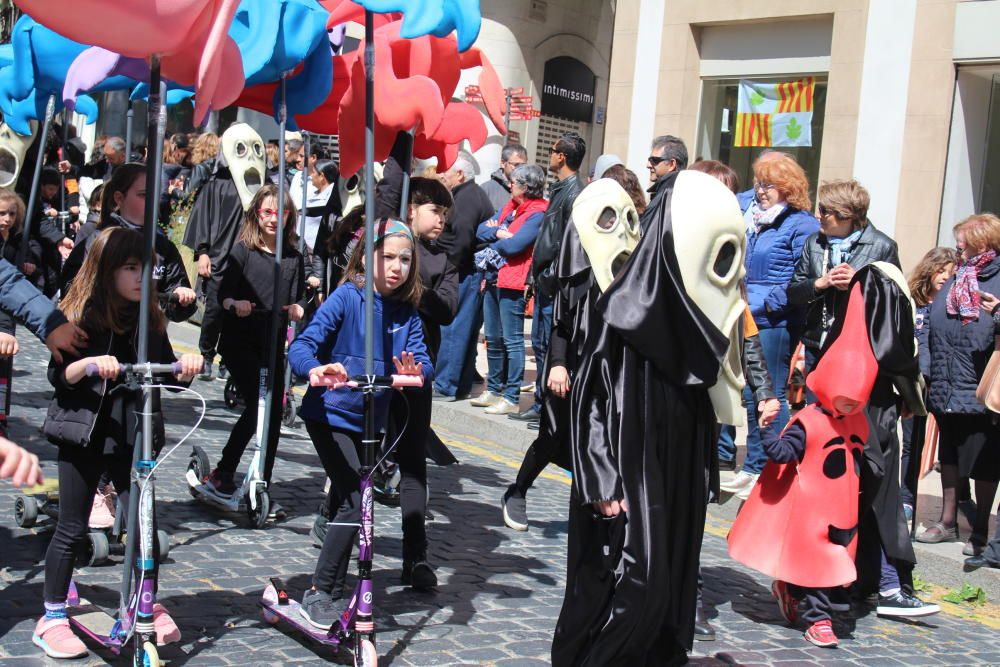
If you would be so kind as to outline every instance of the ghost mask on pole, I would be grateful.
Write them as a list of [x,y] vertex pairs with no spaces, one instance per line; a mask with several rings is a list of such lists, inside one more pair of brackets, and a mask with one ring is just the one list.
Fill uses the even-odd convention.
[[263,186],[263,177],[266,172],[264,142],[256,131],[245,123],[236,123],[228,128],[221,137],[221,151],[225,164],[228,168],[241,200],[244,210],[248,209],[255,194]]
[[605,292],[617,273],[637,246],[640,237],[639,216],[631,197],[617,182],[611,179],[599,179],[586,187],[575,200],[571,221],[575,228],[588,259],[595,279],[601,292]]
[[677,259],[688,296],[729,340],[728,353],[720,369],[717,382],[708,390],[719,423],[740,426],[745,425],[746,411],[742,402],[742,391],[745,384],[741,363],[742,340],[741,320],[746,306],[740,292],[740,284],[745,272],[744,262],[746,245],[744,222],[737,200],[730,190],[714,177],[696,171],[682,171],[677,178],[671,202],[671,210]]
[[33,120],[30,123],[32,135],[24,136],[14,131],[5,123],[0,123],[0,187],[13,187],[19,177],[27,151],[33,140],[33,136],[37,132],[38,122]]

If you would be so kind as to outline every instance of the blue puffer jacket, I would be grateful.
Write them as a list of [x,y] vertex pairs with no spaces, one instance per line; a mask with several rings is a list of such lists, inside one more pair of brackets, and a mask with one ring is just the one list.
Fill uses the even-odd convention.
[[[801,325],[804,318],[804,308],[788,306],[786,290],[808,237],[819,230],[819,224],[816,218],[809,213],[789,206],[778,217],[774,224],[765,228],[758,234],[749,234],[747,239],[746,276],[747,299],[758,328],[776,328]],[[753,200],[748,199],[746,206]]]
[[[975,392],[994,347],[995,324],[992,317],[986,312],[981,312],[977,320],[963,326],[958,315],[948,315],[946,308],[947,297],[956,282],[953,277],[935,298],[930,308],[928,341],[930,357],[930,378],[928,408],[934,415],[951,414],[985,414],[986,408],[975,398]],[[1000,256],[980,271],[978,278],[981,290],[993,294],[1000,294]]]

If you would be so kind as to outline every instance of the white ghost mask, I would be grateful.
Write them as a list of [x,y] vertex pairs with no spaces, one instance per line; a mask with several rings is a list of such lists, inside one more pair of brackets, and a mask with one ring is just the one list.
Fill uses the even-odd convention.
[[620,184],[611,179],[600,179],[588,185],[577,197],[573,206],[571,221],[574,225],[590,264],[596,281],[601,291],[606,291],[617,273],[637,246],[640,237],[639,216],[632,199]]
[[0,123],[0,187],[13,187],[21,171],[26,153],[38,128],[38,122],[33,120],[30,123],[32,135],[27,137],[14,131],[5,123]]
[[264,142],[256,131],[246,123],[237,123],[230,126],[221,136],[221,150],[224,161],[229,170],[240,197],[244,210],[248,209],[255,194],[262,186],[266,170]]
[[731,342],[716,384],[708,390],[719,423],[740,426],[745,425],[746,413],[742,401],[742,391],[745,384],[741,360],[742,347],[741,322],[746,306],[740,291],[741,280],[745,274],[744,262],[746,245],[743,217],[735,195],[717,179],[705,173],[685,170],[677,176],[671,200],[671,219],[677,259],[686,292],[700,309]]

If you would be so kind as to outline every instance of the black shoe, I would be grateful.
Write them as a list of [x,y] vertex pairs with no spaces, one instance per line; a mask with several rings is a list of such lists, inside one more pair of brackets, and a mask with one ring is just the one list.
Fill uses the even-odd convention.
[[454,402],[458,400],[455,396],[451,396],[444,394],[440,392],[435,388],[432,393],[432,400],[436,402]]
[[540,431],[540,420],[538,421],[527,422],[526,426],[528,430],[536,431]]
[[514,414],[507,414],[508,419],[509,419],[521,422],[538,422],[540,419],[540,410],[535,409],[535,407],[531,406],[525,410]]
[[734,459],[724,460],[726,459],[719,459],[719,471],[735,471],[736,465],[735,457]]
[[218,368],[218,372],[217,377],[220,379],[228,379],[229,375],[228,369],[224,363],[220,361]]
[[906,594],[900,590],[895,593],[887,596],[879,594],[876,612],[879,616],[904,617],[917,617],[926,616],[938,613],[941,609],[938,605],[924,602],[915,596]]
[[521,494],[516,485],[513,484],[509,486],[502,499],[502,508],[504,523],[509,527],[515,530],[524,532],[528,530],[528,520],[526,512],[526,500],[525,496]]
[[698,641],[714,641],[716,638],[716,631],[711,625],[703,608],[700,605],[696,610],[696,617],[694,627],[694,639]]
[[410,586],[416,590],[423,591],[431,590],[437,586],[438,582],[434,569],[423,559],[415,561],[404,561],[401,578],[403,584]]
[[203,361],[203,367],[202,372],[198,375],[198,379],[204,381],[210,381],[214,379],[213,370],[213,359],[204,356]]
[[1000,569],[1000,563],[990,561],[982,554],[965,559],[963,568],[965,572],[969,572],[983,567],[996,569]]
[[308,590],[303,597],[300,609],[300,614],[305,620],[318,629],[327,630],[338,620],[340,614],[337,608],[336,600],[329,594],[318,590]]

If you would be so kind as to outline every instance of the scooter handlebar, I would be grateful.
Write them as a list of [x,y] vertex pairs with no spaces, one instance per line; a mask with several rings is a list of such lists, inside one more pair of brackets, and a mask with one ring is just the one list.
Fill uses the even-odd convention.
[[[374,376],[374,382],[375,386],[390,386],[394,388],[423,387],[423,377],[418,375],[403,375],[395,374],[390,376]],[[347,388],[354,389],[366,382],[367,378],[352,379],[345,382],[337,380],[331,376],[310,375],[310,385],[315,387],[324,386],[331,390]]]
[[[175,362],[171,364],[154,363],[138,364],[124,363],[120,364],[120,370],[119,375],[123,375],[131,373],[140,373],[144,374],[148,371],[151,375],[160,375],[171,374],[175,375],[181,372],[181,366],[180,362]],[[98,376],[99,371],[97,364],[88,364],[85,370],[86,375],[90,377]]]

